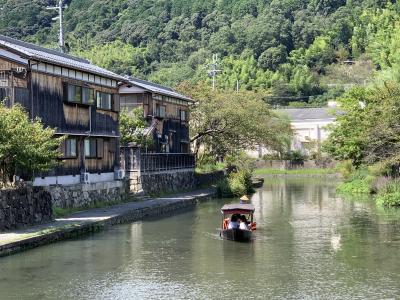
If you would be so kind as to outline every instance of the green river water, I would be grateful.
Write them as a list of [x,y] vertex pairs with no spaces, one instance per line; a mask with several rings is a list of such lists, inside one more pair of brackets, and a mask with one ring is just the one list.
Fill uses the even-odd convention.
[[344,199],[335,194],[335,182],[331,180],[303,179],[267,179],[264,187],[253,194],[252,201],[256,208],[255,218],[258,224],[253,243],[239,243],[221,240],[218,231],[221,218],[219,209],[225,203],[232,202],[232,199],[222,199],[200,204],[195,210],[157,220],[140,222],[113,227],[106,231],[77,239],[49,245],[0,259],[0,299],[245,299],[400,299],[400,209],[383,210],[366,197],[357,199]]

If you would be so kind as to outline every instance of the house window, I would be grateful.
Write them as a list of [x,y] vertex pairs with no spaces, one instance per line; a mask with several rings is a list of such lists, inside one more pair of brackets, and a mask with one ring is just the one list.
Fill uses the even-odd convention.
[[65,150],[64,157],[67,158],[73,158],[77,157],[77,140],[74,138],[69,138],[65,140]]
[[73,85],[68,85],[68,99],[67,97],[68,102],[70,102],[81,103],[82,91],[82,87]]
[[94,90],[86,87],[84,87],[73,85],[68,84],[67,87],[67,100],[68,102],[77,103],[90,104],[94,104]]
[[103,109],[111,110],[112,106],[112,95],[107,93],[99,92],[97,92],[97,107]]
[[180,113],[180,120],[182,121],[186,121],[187,119],[187,112],[185,110],[181,110]]
[[97,143],[96,139],[87,138],[84,142],[84,147],[85,157],[88,158],[96,158],[97,156]]
[[94,104],[94,90],[89,88],[84,87],[83,89],[82,87],[82,103],[87,104]]
[[161,118],[165,118],[166,112],[166,107],[161,105],[157,105],[156,110],[156,116]]

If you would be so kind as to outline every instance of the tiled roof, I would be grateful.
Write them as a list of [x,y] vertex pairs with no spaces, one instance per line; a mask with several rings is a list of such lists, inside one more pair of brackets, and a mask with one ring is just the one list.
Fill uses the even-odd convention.
[[120,81],[126,80],[123,77],[105,69],[99,67],[92,64],[87,60],[56,51],[56,50],[49,49],[42,47],[29,43],[21,41],[1,35],[0,36],[0,47],[3,47],[15,52],[28,59],[38,60],[39,61],[53,63],[53,64],[68,67],[95,74],[100,75],[114,79]]
[[184,100],[191,102],[195,102],[190,98],[188,97],[178,93],[172,89],[168,87],[167,87],[157,84],[143,80],[131,77],[128,77],[129,82],[146,90],[150,91],[154,93],[160,94],[176,98]]
[[276,110],[278,113],[287,115],[292,121],[317,120],[332,120],[336,118],[334,114],[335,110],[338,112],[338,110],[334,108],[329,107],[325,107],[323,108],[296,108],[280,109]]

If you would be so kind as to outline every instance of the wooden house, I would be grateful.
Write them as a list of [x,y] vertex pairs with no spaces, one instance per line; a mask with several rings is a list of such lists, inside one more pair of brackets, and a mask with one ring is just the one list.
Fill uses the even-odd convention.
[[114,180],[119,168],[119,83],[125,79],[111,72],[93,65],[89,61],[0,35],[0,99],[6,99],[6,103],[13,105],[18,103],[25,107],[31,118],[39,117],[46,126],[57,128],[56,135],[66,135],[67,139],[60,148],[62,155],[60,166],[44,174],[35,174],[34,185],[65,184],[74,184],[82,182],[97,182]]
[[154,140],[154,146],[150,150],[155,153],[190,153],[189,128],[189,105],[194,102],[190,98],[180,94],[170,88],[143,80],[129,78],[129,82],[122,85],[119,90],[120,96],[121,109],[126,109],[131,110],[137,107],[142,107],[149,124],[149,128],[147,129],[147,133],[152,135]]

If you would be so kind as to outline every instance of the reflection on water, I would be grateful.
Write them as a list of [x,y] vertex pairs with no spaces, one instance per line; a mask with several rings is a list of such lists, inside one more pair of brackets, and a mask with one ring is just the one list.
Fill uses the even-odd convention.
[[335,182],[311,179],[267,179],[264,188],[257,191],[251,199],[256,208],[257,229],[254,242],[247,244],[220,240],[218,228],[221,222],[220,207],[231,200],[217,200],[199,205],[196,210],[156,221],[149,221],[114,227],[107,231],[83,238],[51,245],[9,257],[0,259],[0,299],[230,299],[244,296],[250,299],[297,299],[301,298],[358,299],[400,298],[400,211],[377,208],[371,199],[343,199],[335,194]]

